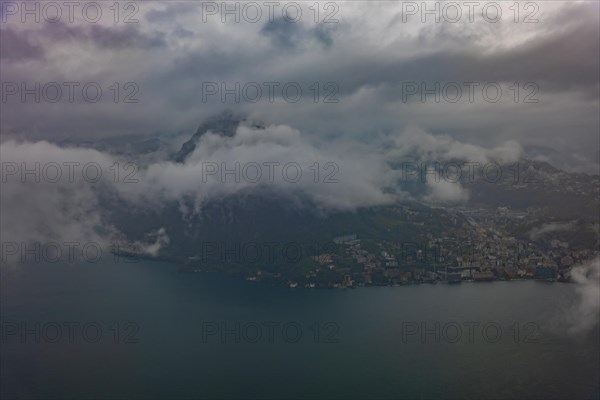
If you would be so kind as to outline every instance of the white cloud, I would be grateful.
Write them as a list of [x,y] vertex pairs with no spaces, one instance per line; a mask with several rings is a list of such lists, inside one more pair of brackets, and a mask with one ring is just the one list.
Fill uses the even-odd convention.
[[584,332],[598,325],[600,318],[600,258],[596,258],[588,263],[576,266],[571,269],[571,279],[577,284],[576,291],[578,296],[577,303],[571,308],[568,319],[571,326],[570,330],[575,333]]
[[469,198],[469,192],[461,186],[461,184],[457,182],[452,182],[445,179],[437,179],[428,173],[426,182],[429,189],[429,193],[424,198],[425,201],[436,203],[440,202],[445,203],[461,203],[466,202]]

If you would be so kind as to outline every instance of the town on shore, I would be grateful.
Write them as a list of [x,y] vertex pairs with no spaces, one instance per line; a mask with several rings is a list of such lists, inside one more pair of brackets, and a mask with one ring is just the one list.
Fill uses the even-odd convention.
[[397,211],[405,223],[415,225],[421,229],[414,242],[365,237],[352,233],[334,237],[329,245],[316,250],[292,267],[275,269],[253,264],[232,270],[222,266],[192,265],[183,268],[188,271],[218,271],[240,276],[249,281],[283,284],[293,288],[351,288],[369,286],[397,286],[424,283],[448,283],[520,280],[528,279],[544,281],[571,282],[571,267],[583,264],[599,256],[599,251],[580,246],[576,248],[564,240],[548,238],[540,241],[536,233],[524,235],[510,234],[515,228],[539,220],[539,210],[513,211],[505,207],[478,209],[445,209],[446,220],[440,221],[424,218],[421,211],[402,206]]

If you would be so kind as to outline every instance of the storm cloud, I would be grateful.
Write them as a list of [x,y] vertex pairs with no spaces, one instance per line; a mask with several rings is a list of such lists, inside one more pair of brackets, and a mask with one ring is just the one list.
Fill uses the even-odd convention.
[[[527,155],[545,148],[548,160],[568,169],[594,172],[598,163],[599,99],[598,56],[600,36],[597,3],[538,2],[534,20],[525,22],[526,9],[517,17],[504,5],[501,20],[491,23],[483,18],[478,8],[471,22],[464,10],[461,20],[455,23],[408,13],[402,2],[341,2],[331,9],[320,9],[319,15],[302,2],[302,17],[292,22],[277,8],[270,19],[266,9],[256,22],[242,16],[238,22],[199,3],[172,4],[140,3],[134,16],[138,23],[123,23],[124,15],[116,23],[107,9],[101,22],[93,24],[79,18],[71,23],[63,19],[58,23],[20,21],[20,15],[6,15],[2,28],[2,82],[22,83],[29,89],[37,82],[79,82],[74,102],[68,102],[64,93],[60,102],[34,101],[30,94],[23,103],[19,92],[3,101],[1,130],[3,139],[16,138],[60,142],[64,140],[85,142],[118,135],[159,136],[168,140],[192,130],[204,118],[228,107],[256,118],[278,124],[286,124],[323,139],[348,135],[363,141],[414,126],[436,135],[443,134],[474,145],[493,147],[510,140],[520,143]],[[206,82],[244,87],[246,83],[298,83],[304,92],[298,101],[286,101],[279,89],[271,102],[265,92],[258,102],[232,96],[205,96]],[[406,94],[413,84],[426,91],[439,84],[437,91],[447,95],[449,84],[463,88],[460,101],[435,100],[435,95]],[[78,90],[91,81],[103,88],[100,101],[88,102]],[[488,83],[503,90],[499,101],[489,101],[482,92]],[[468,99],[468,82],[476,83],[473,102]]]

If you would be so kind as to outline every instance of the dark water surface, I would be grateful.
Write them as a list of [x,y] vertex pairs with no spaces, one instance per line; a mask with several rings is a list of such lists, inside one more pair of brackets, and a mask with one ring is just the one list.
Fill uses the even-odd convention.
[[0,387],[2,398],[298,398],[598,398],[599,364],[598,327],[579,334],[570,333],[564,320],[579,299],[574,285],[533,281],[423,285],[335,290],[287,289],[203,274],[180,274],[174,265],[155,262],[146,263],[74,266],[36,266],[1,272],[1,309],[2,327]]

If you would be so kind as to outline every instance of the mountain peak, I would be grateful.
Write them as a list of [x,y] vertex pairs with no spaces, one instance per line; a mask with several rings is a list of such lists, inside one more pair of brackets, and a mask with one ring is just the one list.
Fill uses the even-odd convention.
[[201,123],[193,136],[189,140],[184,143],[178,153],[174,156],[174,160],[181,163],[184,162],[188,155],[194,151],[197,143],[204,134],[209,131],[228,137],[234,136],[239,125],[247,119],[243,116],[234,114],[231,110],[225,110],[225,111],[207,118]]

